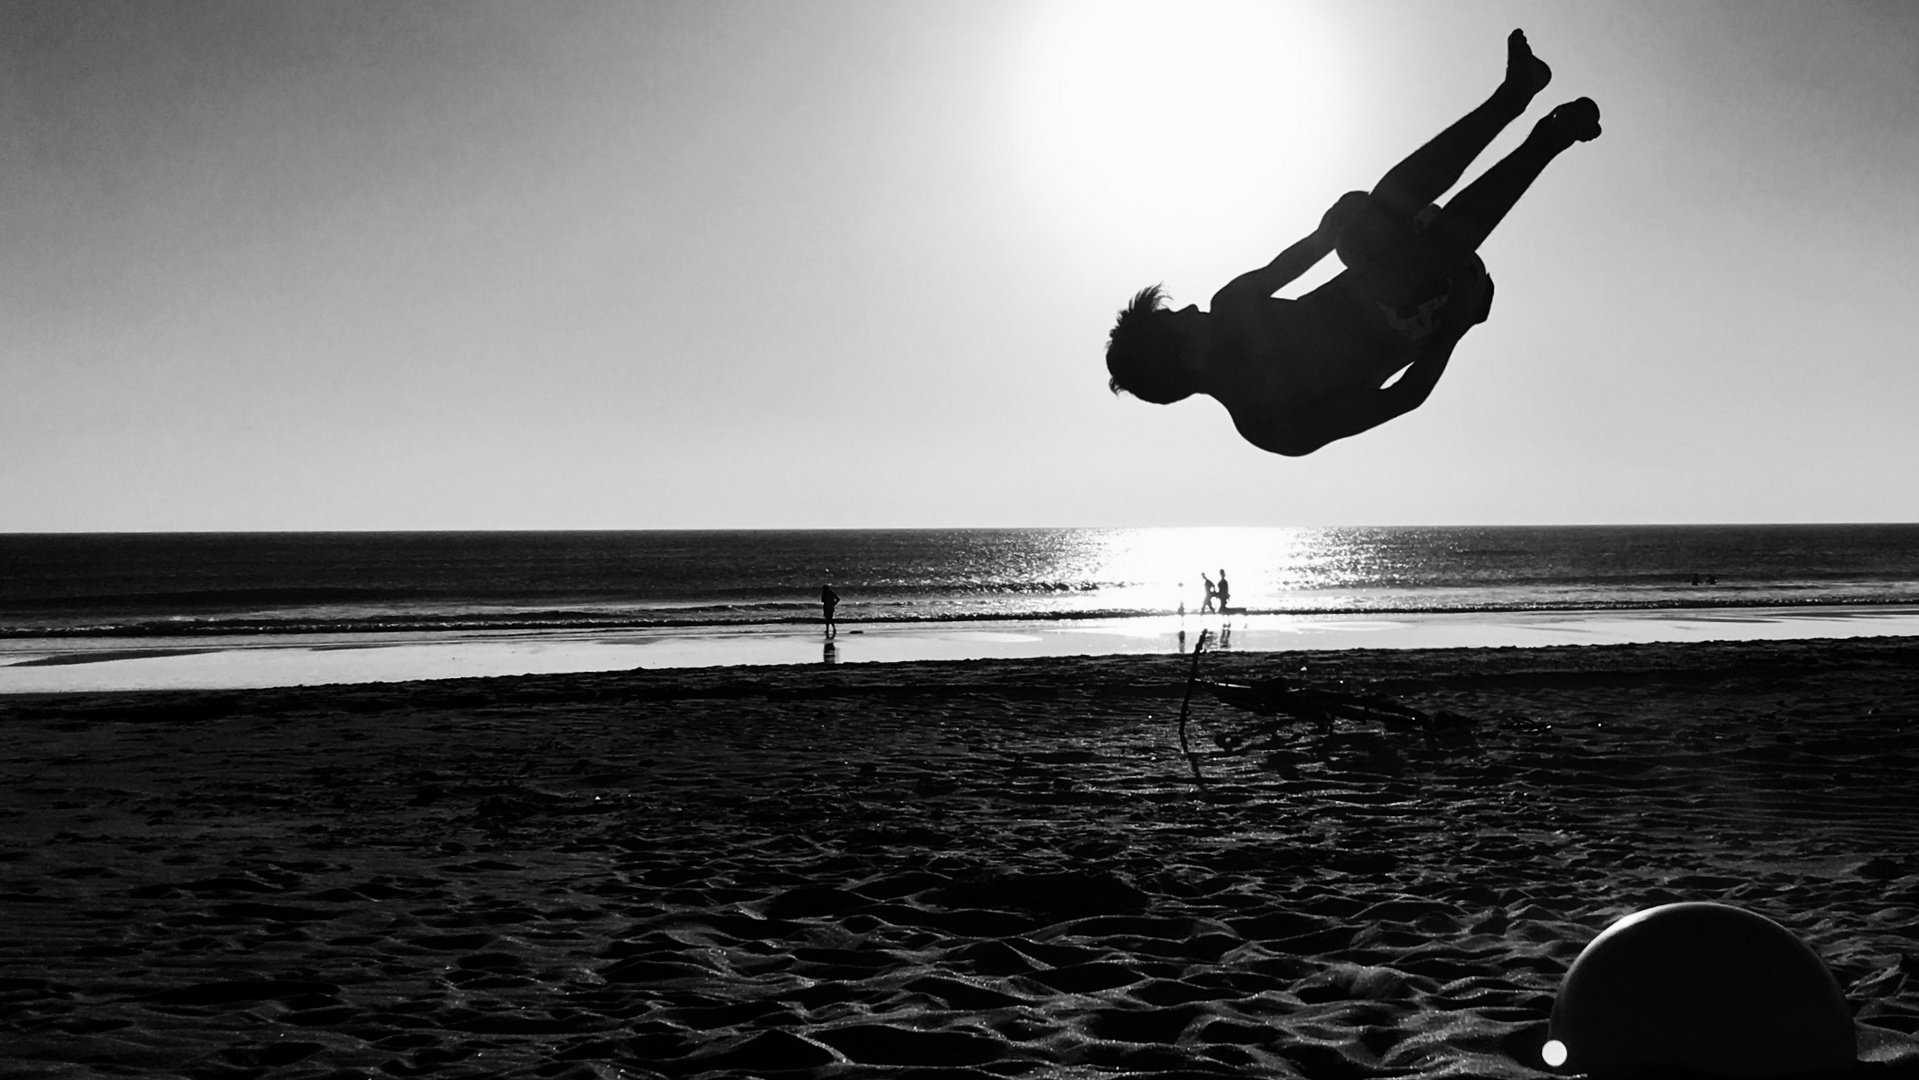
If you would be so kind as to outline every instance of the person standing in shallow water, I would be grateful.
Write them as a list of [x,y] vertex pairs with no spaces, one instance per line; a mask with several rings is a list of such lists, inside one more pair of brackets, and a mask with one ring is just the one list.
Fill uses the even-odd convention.
[[[1160,285],[1144,289],[1121,312],[1108,340],[1109,387],[1161,405],[1204,393],[1222,402],[1242,436],[1260,449],[1297,457],[1397,417],[1425,403],[1462,335],[1490,315],[1494,285],[1476,251],[1550,161],[1566,149],[1599,136],[1599,107],[1588,97],[1562,104],[1537,123],[1522,144],[1440,208],[1433,203],[1460,180],[1465,169],[1551,80],[1551,68],[1534,56],[1522,30],[1508,36],[1505,79],[1491,97],[1389,171],[1371,192],[1348,192],[1325,213],[1318,229],[1261,268],[1236,277],[1212,297],[1211,310],[1166,308]],[[1296,300],[1276,299],[1275,294],[1335,250],[1347,270]]]
[[838,595],[829,584],[823,584],[820,595],[823,608],[824,633],[831,634],[836,633],[835,610],[840,599]]

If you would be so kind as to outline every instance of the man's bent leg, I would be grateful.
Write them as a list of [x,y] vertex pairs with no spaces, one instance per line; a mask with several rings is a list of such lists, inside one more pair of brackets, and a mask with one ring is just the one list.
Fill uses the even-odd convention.
[[1517,118],[1551,78],[1550,68],[1534,57],[1522,31],[1516,30],[1509,36],[1506,78],[1492,96],[1390,170],[1371,193],[1388,213],[1408,220],[1457,184],[1468,166],[1510,122]]

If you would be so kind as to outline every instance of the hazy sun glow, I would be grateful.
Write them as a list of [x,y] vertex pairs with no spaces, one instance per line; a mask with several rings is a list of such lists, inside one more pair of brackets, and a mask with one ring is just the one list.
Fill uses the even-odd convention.
[[1343,158],[1347,121],[1339,87],[1341,63],[1312,11],[1298,5],[1229,0],[1172,4],[1147,0],[1063,0],[1036,11],[1014,105],[1036,187],[1052,212],[1110,221],[1115,215],[1162,217],[1211,211],[1232,214],[1254,196],[1288,198],[1295,187],[1317,187],[1326,162]]

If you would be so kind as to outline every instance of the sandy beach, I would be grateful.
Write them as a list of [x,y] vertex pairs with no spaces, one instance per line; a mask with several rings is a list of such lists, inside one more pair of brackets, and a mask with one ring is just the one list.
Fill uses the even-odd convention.
[[1189,760],[1176,735],[1189,661],[1165,655],[640,671],[290,689],[0,696],[0,1071],[10,1076],[360,1077],[365,1076],[1536,1077],[1554,988],[1579,949],[1614,918],[1661,901],[1719,899],[1776,918],[1819,950],[1855,1008],[1864,1074],[1919,1078],[1919,638],[1208,655],[1202,674],[1237,681],[1284,675],[1314,687],[1383,696],[1444,721],[1424,730],[1342,721],[1329,736],[1304,723],[1272,724],[1200,692],[1191,699]]

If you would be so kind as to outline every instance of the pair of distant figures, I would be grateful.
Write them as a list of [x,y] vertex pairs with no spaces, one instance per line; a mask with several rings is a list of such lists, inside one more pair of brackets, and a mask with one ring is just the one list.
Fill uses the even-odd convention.
[[1217,610],[1222,613],[1227,612],[1230,596],[1230,588],[1226,573],[1223,568],[1219,572],[1219,579],[1216,583],[1202,571],[1201,576],[1204,583],[1205,594],[1200,613],[1213,612],[1217,603]]
[[[1119,315],[1106,351],[1110,389],[1163,405],[1204,393],[1223,403],[1241,436],[1264,451],[1298,457],[1402,415],[1426,401],[1463,334],[1489,317],[1495,289],[1477,250],[1557,154],[1600,135],[1599,106],[1583,97],[1558,106],[1536,124],[1520,146],[1440,207],[1435,202],[1460,181],[1466,168],[1510,122],[1517,120],[1553,76],[1549,67],[1534,56],[1522,30],[1508,37],[1505,77],[1489,98],[1386,173],[1370,192],[1348,192],[1326,212],[1316,232],[1290,246],[1265,267],[1238,276],[1212,296],[1211,310],[1166,307],[1160,285],[1141,290]],[[1347,268],[1329,282],[1292,301],[1274,296],[1334,251]]]

